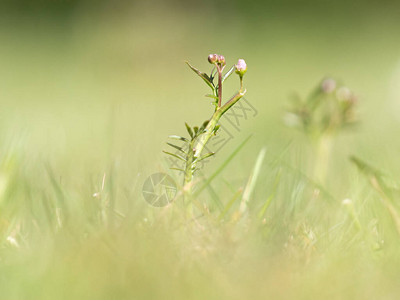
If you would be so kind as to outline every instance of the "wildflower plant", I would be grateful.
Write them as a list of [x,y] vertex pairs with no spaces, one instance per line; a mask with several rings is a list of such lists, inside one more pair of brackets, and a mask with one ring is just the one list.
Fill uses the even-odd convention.
[[[181,160],[184,162],[184,169],[176,169],[184,173],[183,189],[185,194],[185,204],[188,208],[189,214],[192,214],[192,207],[190,197],[193,184],[194,173],[198,170],[198,163],[216,153],[211,152],[209,153],[202,153],[210,139],[218,133],[219,126],[218,123],[221,117],[238,101],[245,95],[246,91],[243,86],[243,77],[247,70],[246,62],[242,59],[239,59],[236,65],[232,66],[228,71],[224,72],[226,67],[225,56],[211,53],[208,57],[208,61],[213,67],[209,75],[200,71],[188,62],[186,62],[190,69],[196,73],[207,85],[211,89],[211,93],[205,96],[212,99],[212,103],[214,107],[214,111],[211,117],[200,126],[191,127],[185,123],[189,138],[173,135],[168,138],[184,142],[185,146],[180,146],[170,143],[166,143],[170,146],[178,150],[179,154],[166,151],[163,152]],[[240,86],[238,92],[228,100],[224,102],[222,94],[223,88],[223,83],[235,72],[239,77]]]
[[288,123],[301,129],[309,137],[313,140],[317,140],[326,135],[335,135],[340,129],[348,127],[356,122],[355,112],[355,107],[357,99],[351,90],[344,86],[338,87],[336,81],[328,77],[322,81],[311,95],[304,101],[298,97],[293,98],[290,108],[288,110]]
[[310,96],[304,100],[298,97],[293,98],[287,111],[285,122],[290,126],[300,128],[311,141],[316,148],[317,152],[317,160],[314,172],[315,177],[323,183],[326,175],[332,144],[333,137],[337,135],[340,131],[353,125],[357,122],[356,114],[355,110],[357,102],[357,98],[351,90],[345,86],[338,84],[333,78],[326,78],[321,82]]

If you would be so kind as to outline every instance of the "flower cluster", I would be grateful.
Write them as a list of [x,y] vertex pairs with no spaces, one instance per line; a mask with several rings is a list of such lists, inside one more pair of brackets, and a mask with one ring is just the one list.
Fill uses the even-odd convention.
[[301,128],[310,136],[314,138],[318,138],[325,134],[331,134],[335,133],[340,129],[353,124],[357,121],[355,113],[357,98],[351,90],[345,86],[337,84],[337,81],[331,78],[326,78],[320,83],[315,91],[304,101],[298,97],[295,97],[287,111],[285,120],[288,125]]
[[214,54],[210,54],[208,57],[208,59],[209,63],[213,64],[217,64],[221,66],[224,66],[226,64],[225,57],[222,55]]

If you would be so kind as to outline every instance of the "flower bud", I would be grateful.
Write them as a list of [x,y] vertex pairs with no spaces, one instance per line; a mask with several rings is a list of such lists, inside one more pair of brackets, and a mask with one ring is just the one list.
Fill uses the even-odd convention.
[[223,66],[224,65],[226,64],[225,57],[222,55],[218,55],[218,63]]
[[216,63],[218,59],[218,55],[216,54],[211,54],[208,56],[208,60],[210,64],[212,64]]
[[349,101],[352,97],[352,92],[346,87],[342,87],[338,89],[336,93],[337,98],[341,101]]
[[240,59],[239,59],[237,64],[235,66],[235,72],[241,76],[241,77],[246,73],[247,69],[247,65],[245,61],[246,60]]
[[321,89],[324,93],[328,94],[332,92],[336,89],[336,81],[330,78],[324,79],[321,85]]

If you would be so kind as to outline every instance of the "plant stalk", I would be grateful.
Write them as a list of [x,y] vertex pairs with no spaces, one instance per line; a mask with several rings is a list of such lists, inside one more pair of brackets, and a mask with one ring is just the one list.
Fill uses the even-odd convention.
[[326,177],[328,172],[329,166],[333,140],[331,135],[323,135],[318,142],[317,149],[316,158],[316,162],[314,168],[314,175],[317,180],[322,184],[324,184],[326,180]]
[[196,169],[197,162],[201,157],[202,152],[210,139],[215,133],[215,129],[220,119],[224,113],[228,110],[238,101],[243,97],[246,92],[242,87],[241,83],[241,88],[238,93],[234,96],[222,106],[218,107],[209,121],[204,131],[204,133],[200,135],[189,144],[190,149],[189,149],[187,158],[186,162],[184,180],[184,191],[185,195],[184,200],[188,217],[193,217],[193,208],[191,196],[192,187],[193,173]]
[[218,73],[218,108],[221,107],[222,99],[222,67],[221,69],[218,65],[217,67]]

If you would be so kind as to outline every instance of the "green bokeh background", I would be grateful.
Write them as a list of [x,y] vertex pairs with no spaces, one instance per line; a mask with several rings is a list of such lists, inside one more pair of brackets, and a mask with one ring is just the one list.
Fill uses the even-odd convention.
[[[169,170],[162,150],[170,134],[185,135],[184,121],[197,126],[210,116],[213,108],[205,94],[208,88],[184,65],[186,60],[204,71],[208,71],[207,55],[214,52],[224,54],[230,66],[243,57],[248,65],[245,81],[247,98],[259,113],[242,123],[234,138],[203,171],[206,176],[214,171],[239,143],[252,133],[251,140],[221,175],[214,187],[217,192],[225,193],[222,182],[227,180],[235,187],[244,186],[261,147],[267,147],[267,161],[272,161],[292,142],[285,158],[290,165],[308,175],[310,146],[301,133],[285,126],[283,120],[285,104],[293,93],[306,97],[325,76],[333,76],[351,88],[359,98],[359,126],[337,137],[326,187],[337,201],[356,195],[354,184],[360,186],[357,171],[348,159],[349,155],[356,155],[388,172],[394,178],[400,178],[399,142],[400,126],[400,4],[393,1],[142,1],[10,1],[0,3],[0,156],[2,164],[1,193],[10,182],[14,182],[11,196],[1,196],[0,217],[11,223],[26,209],[22,194],[33,195],[30,204],[34,207],[40,197],[52,197],[47,171],[49,167],[71,199],[91,195],[98,190],[104,173],[112,175],[117,199],[136,189],[135,195],[116,204],[122,211],[130,205],[142,208],[146,205],[140,194],[140,188],[148,175]],[[305,298],[317,295],[332,296],[333,289],[327,285],[334,277],[339,283],[351,281],[360,269],[364,276],[350,288],[343,288],[349,298],[368,296],[365,283],[374,280],[394,292],[395,282],[376,275],[353,248],[344,257],[327,260],[323,267],[317,264],[300,280],[287,277],[294,266],[284,264],[285,258],[274,253],[263,264],[256,260],[262,251],[256,240],[245,250],[239,249],[238,257],[249,260],[243,270],[248,280],[236,277],[225,283],[222,270],[214,268],[217,283],[208,286],[202,269],[183,269],[169,287],[169,276],[155,271],[159,263],[168,272],[179,268],[166,258],[175,255],[174,248],[166,248],[164,258],[153,246],[166,244],[162,232],[135,232],[135,239],[130,237],[131,231],[125,228],[115,238],[123,256],[133,255],[130,273],[119,272],[125,264],[108,253],[109,249],[97,240],[80,246],[70,244],[71,236],[57,239],[32,237],[42,248],[29,248],[20,258],[6,252],[2,269],[9,279],[5,295],[11,298],[19,298],[19,286],[40,298],[44,293],[41,289],[49,289],[49,298],[72,286],[67,298],[80,297],[161,297],[163,291],[183,290],[173,295],[183,298],[196,295],[193,291],[202,286],[203,296],[234,298],[235,294],[215,292],[214,286],[228,290],[229,283],[245,286],[241,292],[257,297],[258,274],[252,268],[272,269],[267,274],[271,294],[290,297],[275,286],[289,284]],[[225,95],[234,94],[238,83],[232,77],[225,88]],[[390,267],[391,259],[385,259],[381,271],[390,275],[398,273]],[[210,270],[224,259],[218,256],[207,261]],[[260,180],[271,181],[268,169],[264,169]],[[221,249],[229,253],[231,245],[218,242]],[[261,198],[265,190],[262,185],[254,193]],[[105,287],[93,294],[97,281]],[[321,284],[323,293],[312,283],[314,279]],[[102,276],[107,271],[122,278]],[[147,294],[155,275],[153,293]],[[232,273],[240,271],[235,266],[227,270]],[[341,267],[348,272],[339,278]],[[140,247],[135,242],[137,238],[144,242]],[[134,216],[143,219],[139,209]],[[101,241],[104,231],[95,235]],[[350,261],[360,267],[353,270]],[[381,296],[378,288],[371,291]],[[83,262],[89,256],[89,266]]]
[[[399,107],[399,54],[398,18],[399,6],[390,2],[272,1],[251,2],[169,1],[130,2],[126,1],[6,1],[1,4],[0,54],[0,93],[2,104],[2,128],[5,132],[16,131],[24,136],[26,150],[33,161],[38,157],[52,158],[56,164],[74,160],[77,166],[87,163],[94,167],[113,155],[129,161],[131,170],[155,168],[162,157],[160,150],[166,137],[172,133],[183,133],[183,121],[195,125],[207,118],[212,108],[203,96],[207,91],[188,70],[184,63],[185,59],[202,69],[209,70],[205,57],[211,52],[223,53],[230,64],[234,64],[237,58],[245,58],[250,69],[246,76],[247,98],[259,110],[259,117],[243,125],[244,131],[254,133],[254,155],[261,144],[278,148],[297,135],[292,131],[286,132],[282,125],[282,110],[289,96],[295,92],[305,97],[324,76],[333,76],[341,80],[359,95],[362,125],[357,136],[360,142],[352,145],[355,152],[365,149],[361,144],[368,141],[370,155],[379,155],[378,159],[394,152],[389,140],[375,140],[388,130],[396,131],[396,113],[390,114]],[[233,82],[225,94],[233,93],[236,87]],[[353,136],[345,144],[355,141]]]

